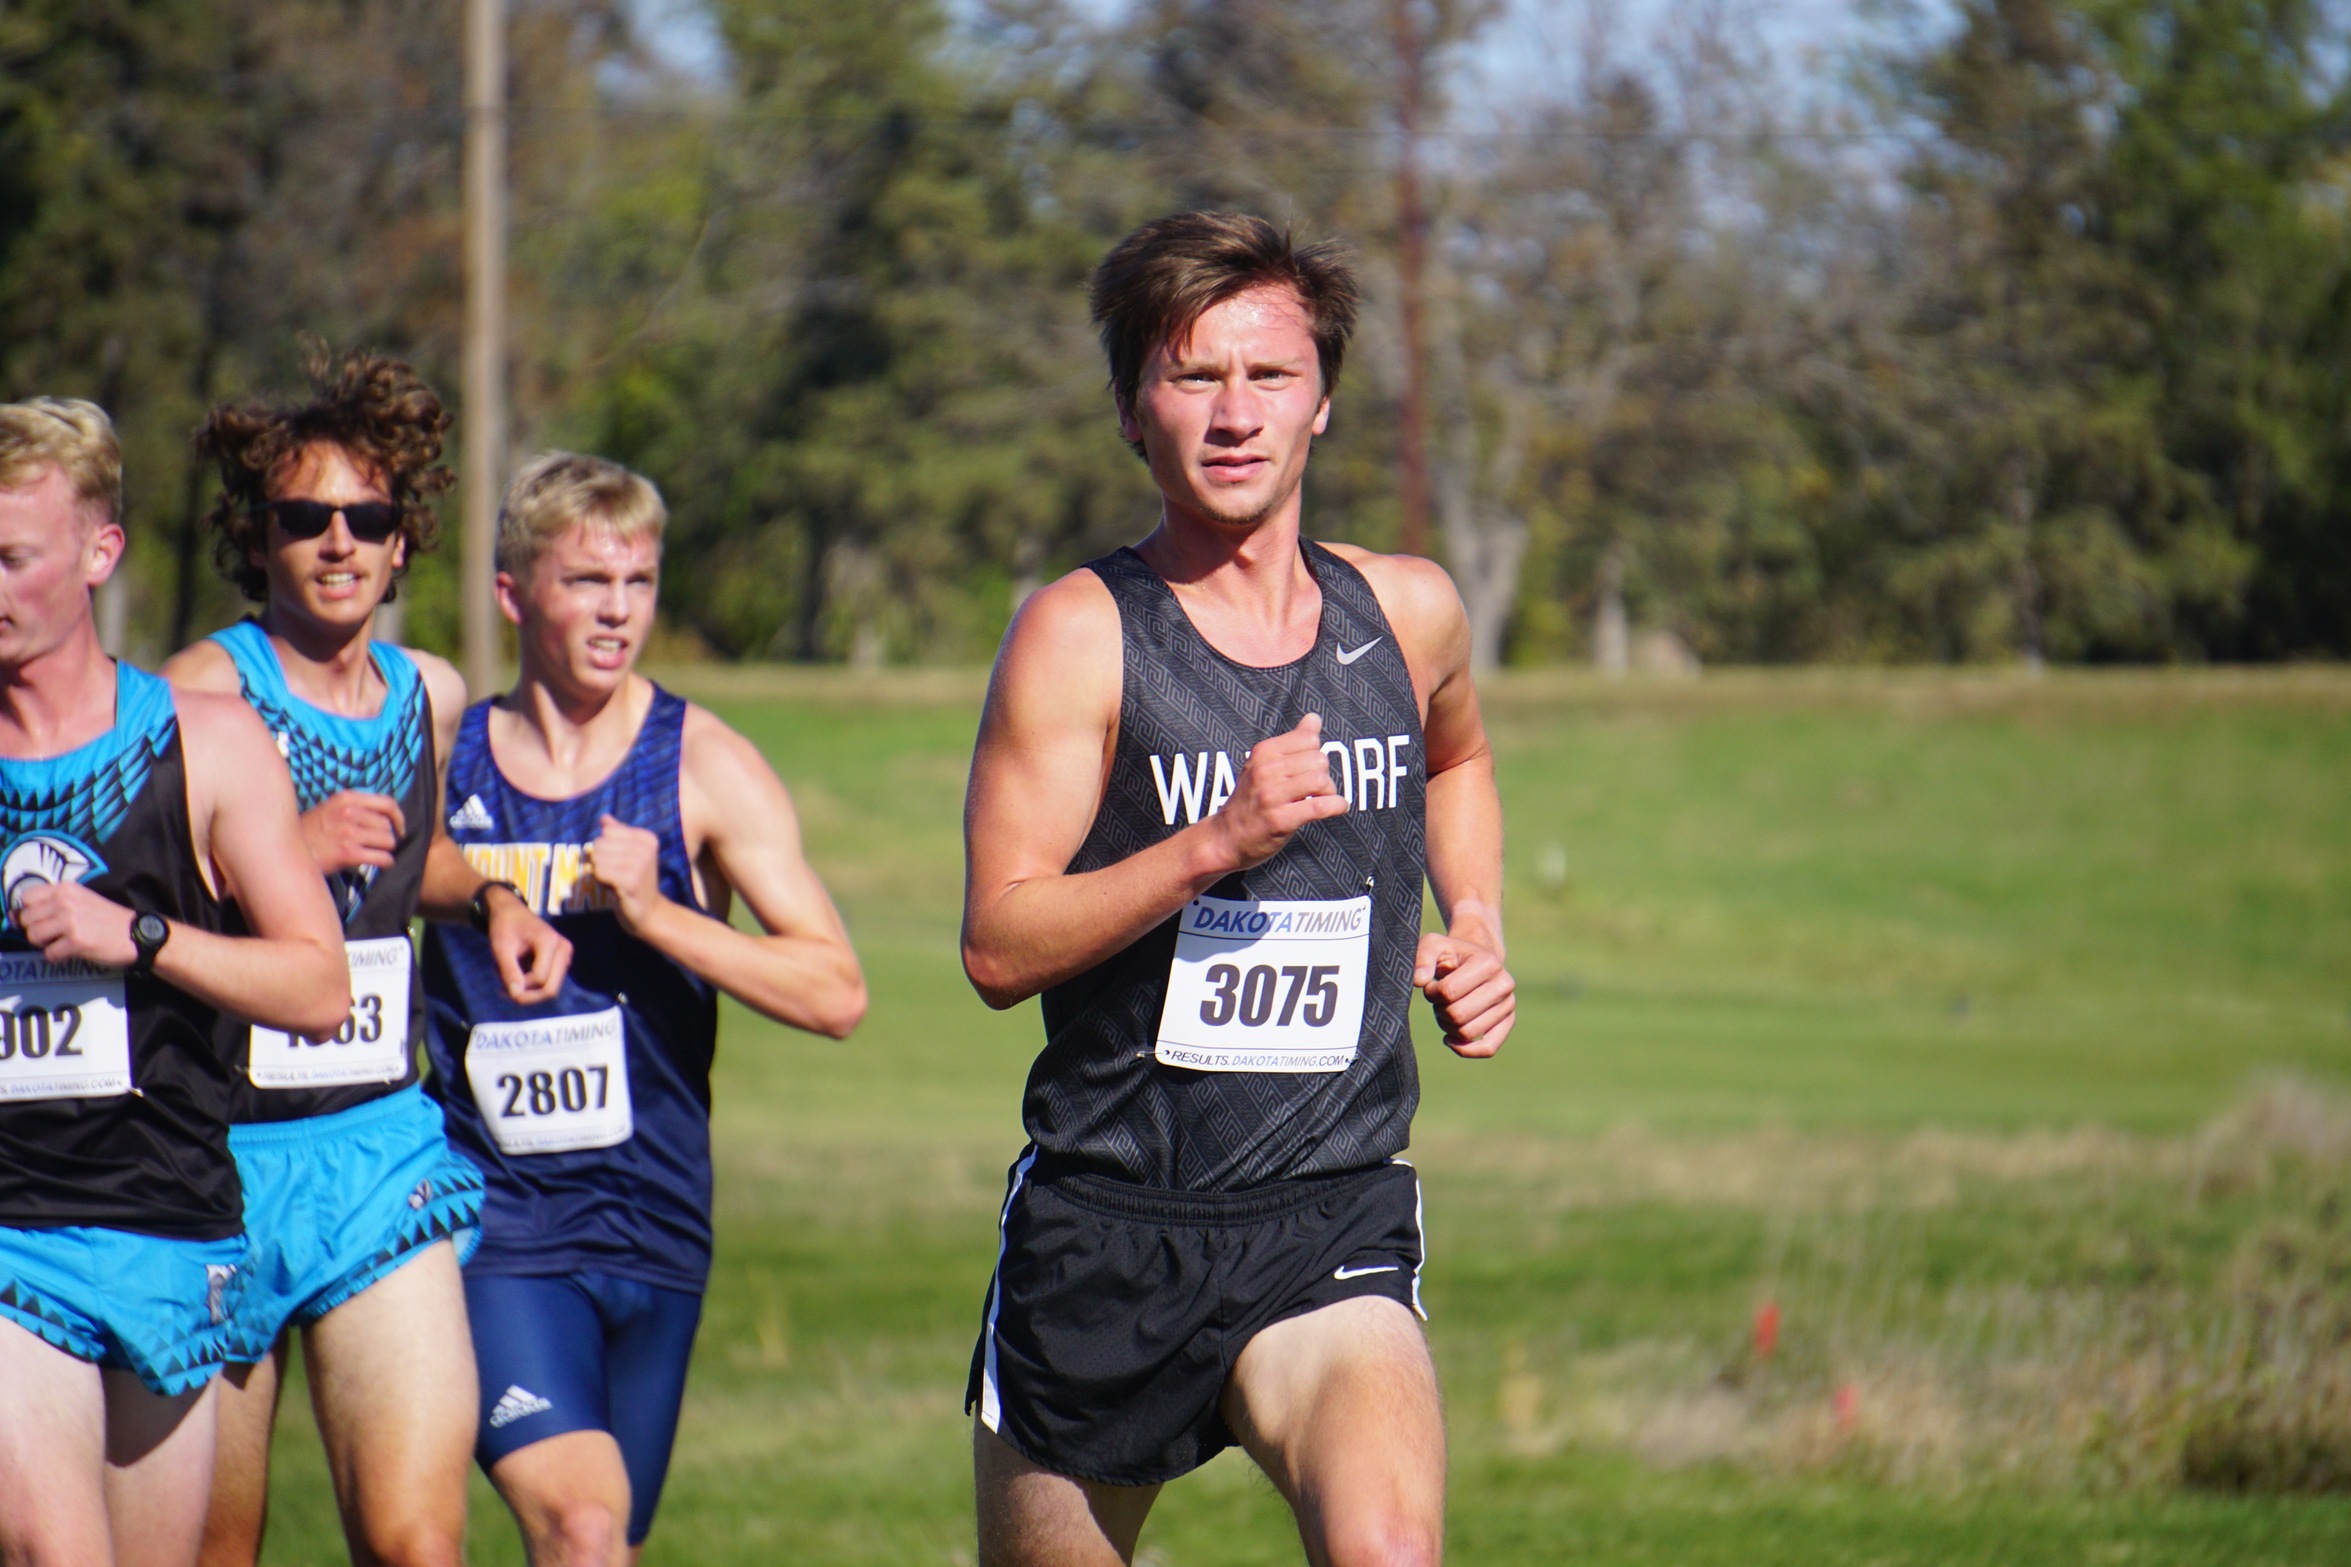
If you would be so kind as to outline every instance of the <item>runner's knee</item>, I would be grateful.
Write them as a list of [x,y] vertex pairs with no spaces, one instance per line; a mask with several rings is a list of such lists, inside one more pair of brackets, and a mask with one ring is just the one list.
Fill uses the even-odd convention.
[[1429,1522],[1401,1510],[1379,1509],[1353,1512],[1349,1517],[1326,1520],[1326,1552],[1332,1567],[1437,1567],[1442,1555],[1440,1530]]
[[362,1567],[463,1567],[464,1555],[461,1532],[426,1519],[406,1518],[397,1520],[371,1520],[363,1525],[353,1554]]
[[542,1523],[543,1537],[532,1557],[544,1567],[600,1567],[619,1558],[626,1522],[625,1516],[600,1501],[565,1502],[547,1513]]

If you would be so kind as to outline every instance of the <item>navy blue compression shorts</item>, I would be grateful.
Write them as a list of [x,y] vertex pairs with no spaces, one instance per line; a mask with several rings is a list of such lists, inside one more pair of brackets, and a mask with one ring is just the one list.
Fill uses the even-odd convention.
[[607,1431],[619,1446],[631,1489],[628,1542],[640,1546],[647,1537],[669,1465],[702,1296],[593,1272],[550,1277],[467,1274],[465,1288],[482,1395],[476,1458],[486,1471],[513,1452],[550,1437],[580,1431]]

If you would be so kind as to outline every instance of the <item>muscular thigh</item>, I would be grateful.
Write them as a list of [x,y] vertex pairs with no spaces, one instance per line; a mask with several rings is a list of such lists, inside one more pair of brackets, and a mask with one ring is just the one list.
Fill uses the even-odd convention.
[[1113,1486],[1059,1475],[1032,1462],[983,1425],[974,1422],[974,1461],[980,1567],[1121,1567],[1132,1560],[1142,1526],[1160,1486]]
[[1224,1416],[1244,1446],[1294,1505],[1311,1544],[1318,1518],[1385,1516],[1433,1527],[1442,1520],[1445,1458],[1442,1415],[1434,1370],[1419,1324],[1409,1310],[1391,1298],[1365,1295],[1276,1323],[1257,1334],[1239,1356],[1225,1393]]
[[304,1331],[306,1366],[323,1438],[340,1488],[361,1473],[411,1486],[435,1481],[463,1489],[464,1467],[474,1439],[478,1392],[464,1293],[453,1246],[440,1241],[324,1316]]
[[106,1541],[101,1478],[106,1455],[106,1402],[99,1368],[62,1352],[10,1320],[0,1321],[0,1445],[0,1556],[13,1560],[16,1550],[59,1540]]

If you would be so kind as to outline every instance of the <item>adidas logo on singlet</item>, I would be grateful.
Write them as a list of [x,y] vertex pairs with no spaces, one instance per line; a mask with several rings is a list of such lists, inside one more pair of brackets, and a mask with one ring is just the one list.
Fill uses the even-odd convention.
[[491,1412],[488,1422],[493,1429],[501,1428],[517,1420],[552,1409],[551,1402],[516,1385],[510,1385]]
[[486,831],[492,829],[494,822],[487,808],[478,794],[471,794],[457,811],[449,817],[450,831]]

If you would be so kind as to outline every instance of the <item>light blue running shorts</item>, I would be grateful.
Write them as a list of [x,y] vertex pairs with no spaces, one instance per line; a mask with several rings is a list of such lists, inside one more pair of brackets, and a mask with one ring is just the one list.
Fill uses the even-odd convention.
[[237,1308],[247,1250],[244,1237],[207,1241],[165,1238],[97,1227],[0,1228],[0,1315],[77,1359],[133,1372],[159,1395],[174,1396],[205,1386],[226,1359],[229,1320]]
[[231,1319],[227,1359],[239,1365],[265,1360],[284,1328],[310,1324],[387,1276],[435,1241],[453,1240],[462,1262],[478,1244],[483,1181],[476,1166],[446,1145],[440,1108],[415,1084],[382,1098],[329,1116],[231,1126],[229,1138],[243,1185],[251,1274]]

